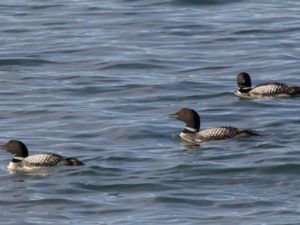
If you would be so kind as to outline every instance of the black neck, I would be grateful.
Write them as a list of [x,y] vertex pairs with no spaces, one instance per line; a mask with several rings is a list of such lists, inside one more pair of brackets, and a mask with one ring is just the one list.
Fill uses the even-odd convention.
[[181,132],[186,133],[196,133],[200,130],[194,129],[196,128],[185,127],[183,131]]
[[239,91],[241,93],[247,93],[251,91],[253,89],[251,87],[248,87],[244,88],[240,88]]
[[198,113],[194,111],[191,112],[193,113],[188,120],[185,120],[186,124],[185,129],[189,130],[193,132],[193,131],[198,132],[200,128],[200,117]]
[[17,163],[23,161],[21,159],[14,157],[13,157],[11,161],[12,162]]

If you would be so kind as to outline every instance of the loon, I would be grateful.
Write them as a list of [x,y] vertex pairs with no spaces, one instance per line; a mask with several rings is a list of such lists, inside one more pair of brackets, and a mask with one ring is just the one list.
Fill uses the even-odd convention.
[[287,84],[278,82],[268,83],[257,85],[256,87],[252,88],[251,79],[249,74],[245,72],[242,72],[237,75],[237,84],[239,88],[235,93],[236,96],[247,98],[260,98],[281,97],[289,97],[293,96],[300,95],[300,86],[287,85]]
[[229,126],[225,127],[211,128],[201,131],[199,131],[200,127],[200,116],[195,110],[187,108],[183,108],[175,113],[169,115],[172,117],[185,122],[186,124],[185,128],[179,135],[184,141],[195,144],[198,144],[210,141],[227,139],[237,137],[260,136],[256,132],[249,130],[240,129],[233,127]]
[[10,170],[18,170],[29,171],[33,169],[34,169],[57,166],[72,166],[83,165],[83,163],[77,159],[75,158],[70,158],[64,157],[60,155],[52,153],[44,153],[28,156],[28,150],[25,144],[20,141],[16,140],[11,140],[2,146],[3,150],[4,149],[13,154],[14,154],[14,156],[9,164],[7,168]]

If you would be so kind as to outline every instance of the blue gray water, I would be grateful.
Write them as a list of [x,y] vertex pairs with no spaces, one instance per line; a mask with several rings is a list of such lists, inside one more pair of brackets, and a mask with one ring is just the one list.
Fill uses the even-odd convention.
[[[0,56],[1,144],[12,138],[22,140],[28,147],[31,153],[50,152],[77,157],[85,162],[83,167],[54,169],[38,174],[10,174],[6,167],[12,156],[8,152],[0,151],[0,224],[181,224],[299,224],[300,216],[300,138],[299,98],[260,100],[251,101],[238,99],[233,94],[236,88],[235,77],[241,70],[251,73],[254,84],[274,80],[300,84],[299,72],[300,68],[300,2],[296,0],[136,0],[71,1],[63,0],[2,0],[0,4]],[[191,147],[182,142],[178,135],[185,124],[169,119],[167,115],[183,107],[193,108],[201,114],[202,128],[229,125],[257,130],[263,136],[217,142]]]

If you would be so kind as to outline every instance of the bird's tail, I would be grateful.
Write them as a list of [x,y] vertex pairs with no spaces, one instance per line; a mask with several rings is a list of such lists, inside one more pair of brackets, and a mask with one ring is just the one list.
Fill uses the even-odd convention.
[[255,131],[246,129],[240,129],[239,132],[238,136],[242,137],[257,136],[261,136],[260,134]]
[[75,158],[66,158],[67,161],[69,165],[74,166],[83,165],[84,163],[79,160]]

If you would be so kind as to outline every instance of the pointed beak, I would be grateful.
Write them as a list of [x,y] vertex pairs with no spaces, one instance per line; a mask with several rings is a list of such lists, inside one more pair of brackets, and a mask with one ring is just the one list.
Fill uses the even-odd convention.
[[8,146],[6,145],[9,143],[4,143],[6,144],[2,144],[1,143],[0,148],[7,150]]
[[179,117],[180,116],[176,113],[171,113],[173,114],[168,114],[169,119],[170,118],[173,118],[178,119]]

